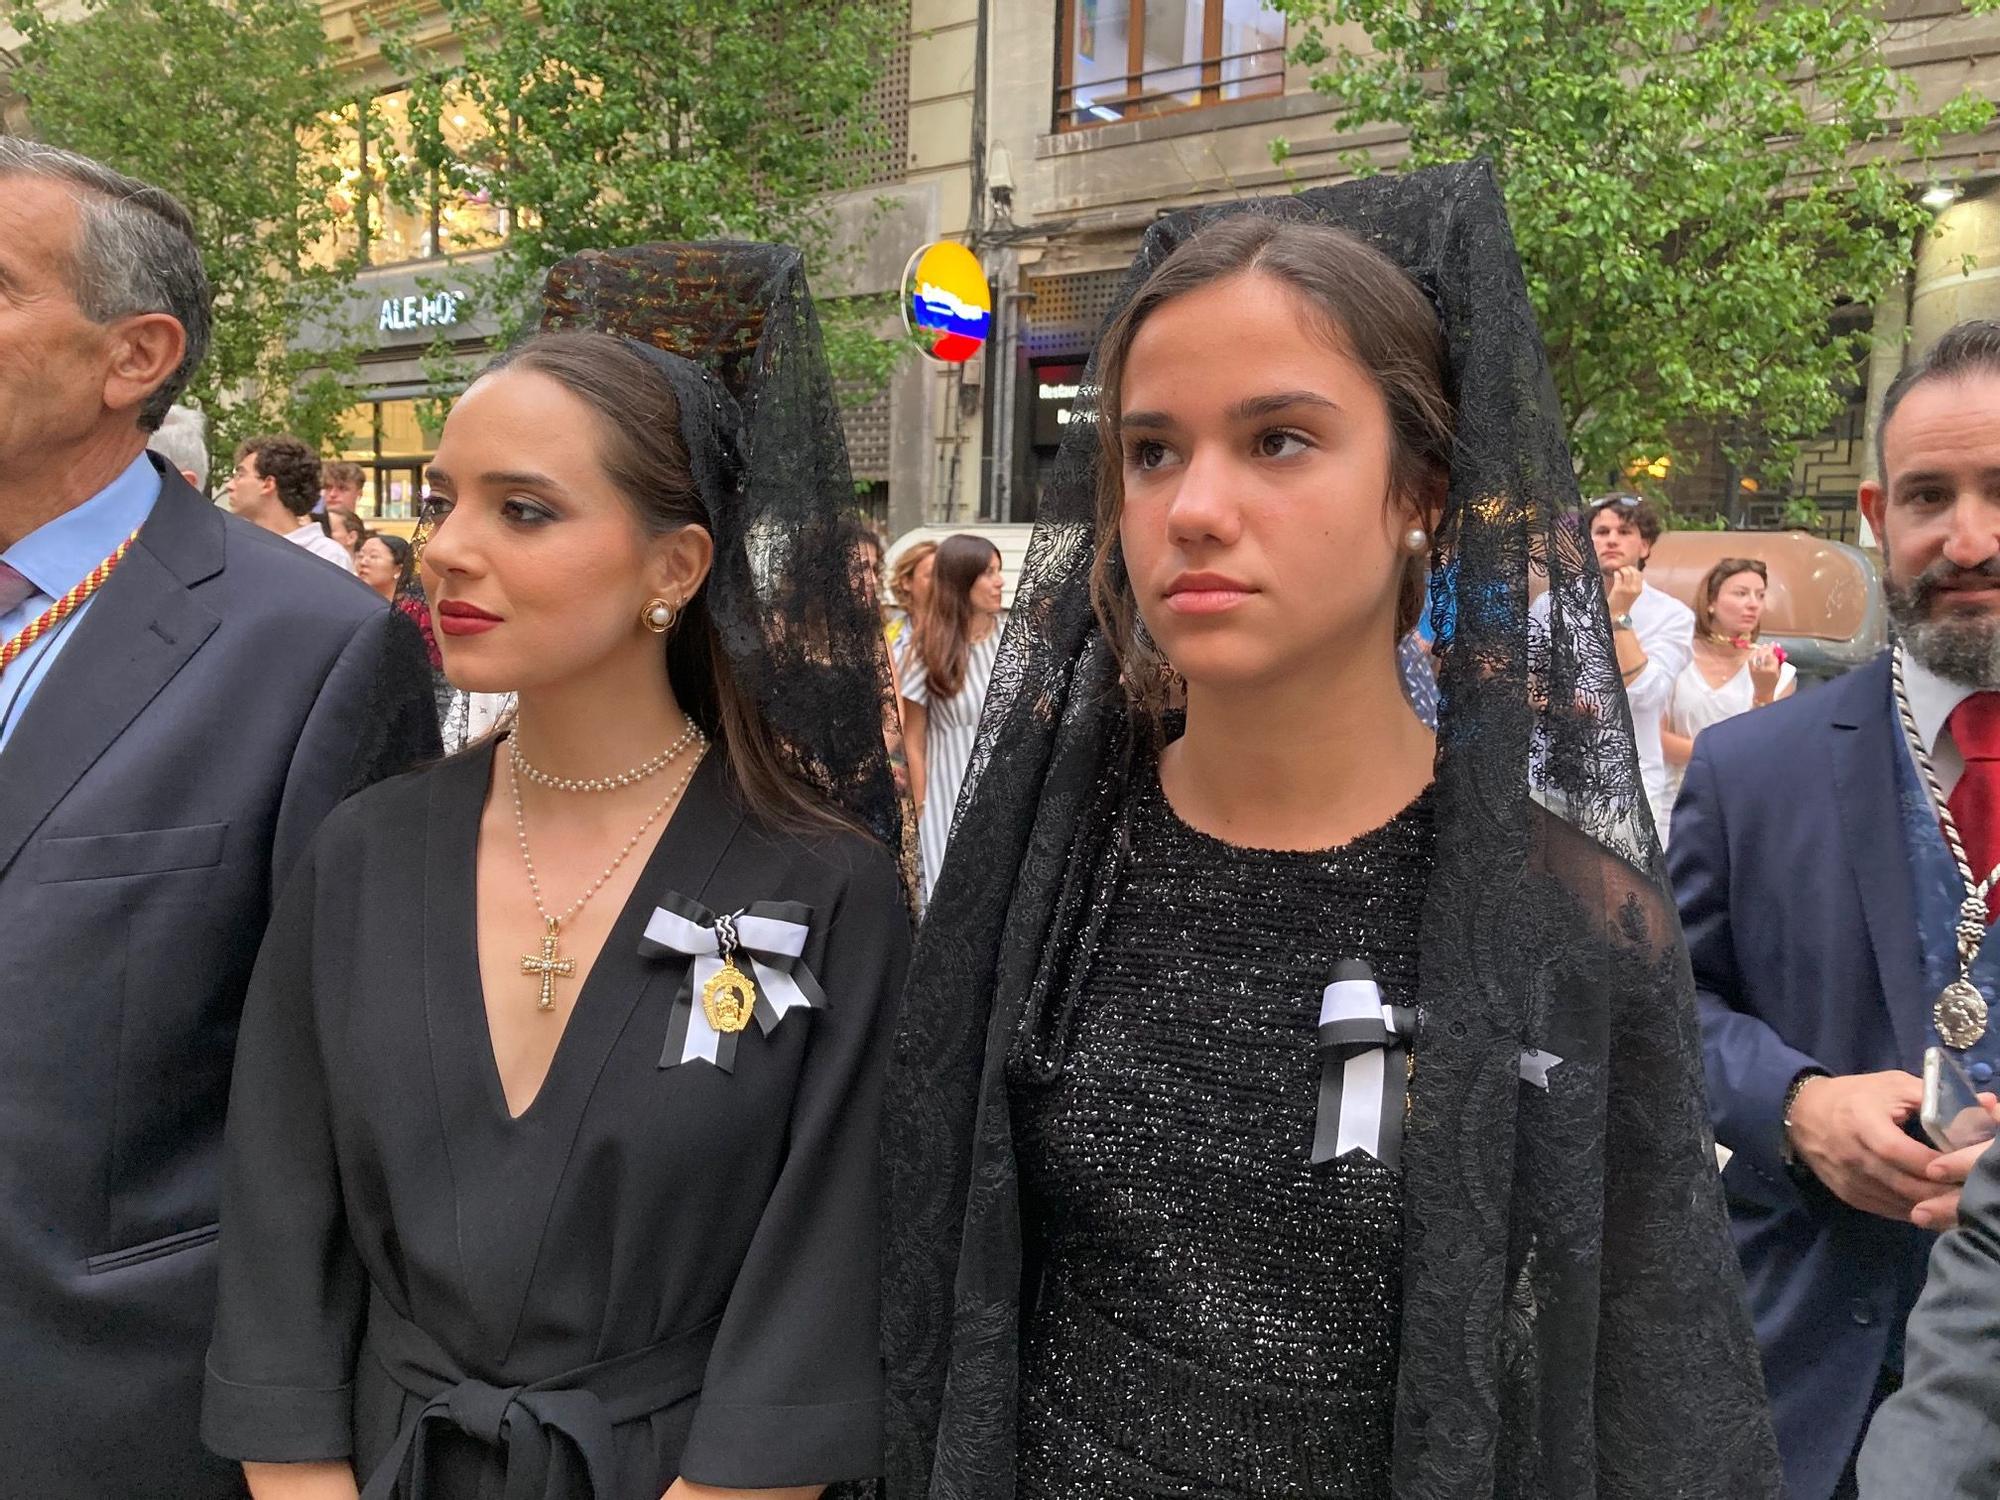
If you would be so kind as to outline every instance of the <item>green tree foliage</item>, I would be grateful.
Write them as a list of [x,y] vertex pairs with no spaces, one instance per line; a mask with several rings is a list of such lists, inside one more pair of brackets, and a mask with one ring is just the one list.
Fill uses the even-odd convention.
[[333,226],[334,170],[312,146],[327,128],[323,113],[337,89],[318,8],[311,0],[86,0],[81,19],[57,21],[32,4],[15,3],[9,18],[25,39],[7,83],[26,100],[31,133],[169,190],[191,211],[215,297],[214,343],[191,388],[191,398],[209,414],[211,452],[225,463],[237,441],[257,430],[291,430],[314,444],[325,442],[348,398],[337,377],[352,366],[352,349],[302,350],[296,338],[308,325],[339,326],[336,309],[354,266],[329,256],[315,264],[307,254]]
[[[851,152],[872,145],[880,124],[860,108],[905,20],[904,6],[884,0],[442,0],[442,9],[463,49],[458,66],[440,71],[436,58],[408,40],[416,19],[408,16],[384,49],[413,82],[411,109],[416,164],[452,183],[493,192],[513,216],[512,235],[487,272],[457,278],[512,334],[533,315],[535,294],[548,267],[581,249],[724,236],[784,241],[805,250],[822,296],[839,274],[836,227],[826,194],[849,186]],[[849,380],[884,377],[895,353],[875,332],[885,310],[878,303],[822,306],[834,363]],[[469,125],[443,129],[454,99],[470,100]]]
[[1798,442],[1826,428],[1844,403],[1869,333],[1831,334],[1831,315],[1842,302],[1870,303],[1906,275],[1931,218],[1893,162],[1921,161],[1945,136],[1984,128],[1993,106],[1969,94],[1923,115],[1881,54],[1886,25],[1878,5],[1725,0],[1274,0],[1294,24],[1294,60],[1313,69],[1313,87],[1348,110],[1344,127],[1391,121],[1409,131],[1412,166],[1485,155],[1498,170],[1568,421],[1572,448],[1587,483],[1624,473],[1633,460],[1672,452],[1675,430],[1710,422],[1728,434],[1737,461],[1783,465]]

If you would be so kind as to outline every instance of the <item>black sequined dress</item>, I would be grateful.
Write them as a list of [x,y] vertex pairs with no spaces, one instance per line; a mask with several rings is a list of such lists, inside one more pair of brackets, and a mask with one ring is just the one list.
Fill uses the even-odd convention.
[[1124,853],[1097,893],[1102,919],[1086,921],[1073,1002],[1010,1059],[1009,1082],[1023,1172],[1031,1298],[1022,1363],[1017,1500],[1109,1500],[1123,1496],[1386,1497],[1389,1493],[1402,1277],[1401,1178],[1359,1151],[1317,1168],[1310,1163],[1320,1064],[1316,1032],[1321,993],[1339,959],[1367,959],[1388,1000],[1409,1005],[1416,992],[1420,918],[1435,845],[1428,792],[1388,824],[1330,852],[1278,852],[1233,847],[1186,826],[1167,805],[1155,774],[1140,774],[1121,816]]

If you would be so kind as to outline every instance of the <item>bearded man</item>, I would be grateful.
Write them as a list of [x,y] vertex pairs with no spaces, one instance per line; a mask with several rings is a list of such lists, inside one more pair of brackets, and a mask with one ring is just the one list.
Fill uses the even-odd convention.
[[2000,994],[2000,943],[1987,941],[1986,880],[2000,860],[2000,323],[1979,320],[1952,329],[1887,391],[1878,431],[1879,476],[1860,485],[1860,504],[1882,547],[1896,645],[1874,662],[1833,683],[1708,729],[1696,740],[1667,855],[1699,991],[1710,1112],[1718,1141],[1734,1153],[1722,1175],[1793,1500],[1832,1500],[1856,1494],[1855,1454],[1873,1411],[1902,1384],[1905,1324],[1922,1288],[1935,1233],[1955,1223],[1959,1191],[1981,1147],[1941,1156],[1916,1127],[1924,1050],[1943,1046],[1984,1090],[2000,1065],[2000,1037],[1987,1008]]

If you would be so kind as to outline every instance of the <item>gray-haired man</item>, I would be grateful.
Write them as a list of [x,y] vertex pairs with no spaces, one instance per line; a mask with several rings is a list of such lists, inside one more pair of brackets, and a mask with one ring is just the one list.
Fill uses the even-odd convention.
[[238,1009],[275,890],[324,815],[341,796],[436,749],[423,649],[406,621],[351,579],[210,505],[146,447],[207,347],[210,295],[187,215],[168,195],[75,155],[0,135],[0,1037],[0,1494],[83,1500],[241,1496],[241,1472],[200,1452],[196,1423],[213,1293],[220,1140]]
[[177,404],[167,412],[158,430],[150,436],[148,448],[163,458],[198,492],[207,494],[210,461],[207,449],[207,424],[205,416],[194,408]]

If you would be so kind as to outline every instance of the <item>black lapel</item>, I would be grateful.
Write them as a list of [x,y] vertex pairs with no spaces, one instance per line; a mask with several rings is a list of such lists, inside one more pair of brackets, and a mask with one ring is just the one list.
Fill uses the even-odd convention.
[[197,651],[220,621],[189,592],[191,586],[223,570],[225,517],[174,473],[163,473],[161,495],[133,547],[98,594],[32,698],[0,756],[0,874],[7,870],[29,838],[88,770]]
[[1895,756],[1902,753],[1891,694],[1888,654],[1820,691],[1829,695],[1829,737],[1838,812],[1850,868],[1857,887],[1882,990],[1902,1056],[1915,1059],[1928,1042],[1928,1003],[1914,894],[1914,879],[1902,830]]

